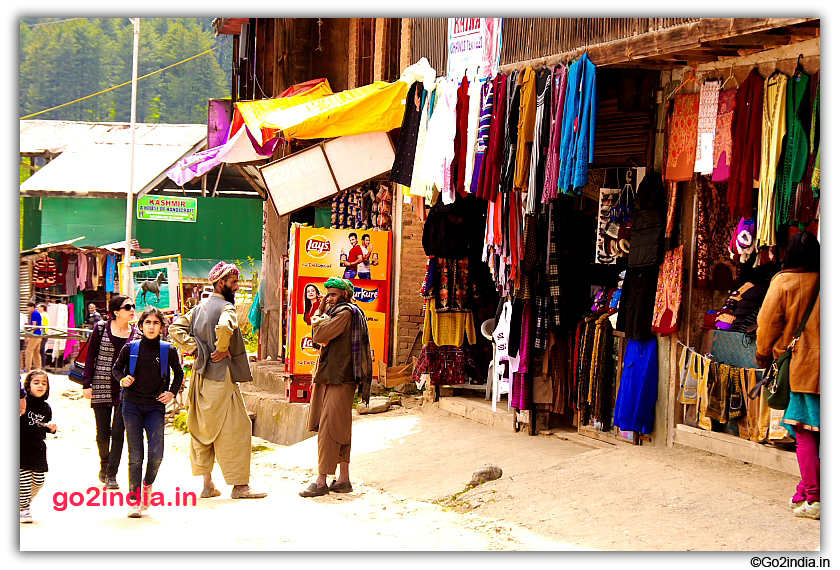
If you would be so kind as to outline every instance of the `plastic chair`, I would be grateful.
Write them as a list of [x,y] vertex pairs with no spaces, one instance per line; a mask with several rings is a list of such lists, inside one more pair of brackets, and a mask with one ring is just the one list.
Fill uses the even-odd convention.
[[[481,331],[482,335],[493,343],[493,358],[488,368],[488,378],[486,395],[486,399],[491,399],[493,412],[497,412],[497,404],[500,400],[501,394],[510,394],[510,384],[508,380],[501,377],[505,367],[499,368],[496,366],[498,353],[498,349],[493,334],[494,319],[490,319],[481,324]],[[510,401],[508,398],[508,410],[510,410]]]

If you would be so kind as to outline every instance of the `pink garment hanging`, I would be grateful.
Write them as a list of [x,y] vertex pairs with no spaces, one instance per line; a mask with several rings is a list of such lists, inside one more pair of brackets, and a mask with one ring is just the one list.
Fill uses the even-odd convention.
[[[73,351],[78,341],[74,339],[71,339],[67,341],[65,348],[64,353],[65,360],[69,360],[69,356],[73,354]],[[75,328],[74,305],[73,303],[67,303],[68,311],[68,328]]]

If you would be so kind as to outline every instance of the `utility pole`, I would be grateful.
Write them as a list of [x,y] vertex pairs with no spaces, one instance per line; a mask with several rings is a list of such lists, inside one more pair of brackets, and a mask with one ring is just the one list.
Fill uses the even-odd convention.
[[124,272],[123,279],[124,287],[121,288],[126,295],[132,296],[131,247],[133,212],[134,182],[135,141],[136,121],[137,88],[140,18],[129,18],[133,25],[133,52],[131,109],[130,128],[130,149],[129,172],[130,180],[126,203],[126,232],[124,258]]

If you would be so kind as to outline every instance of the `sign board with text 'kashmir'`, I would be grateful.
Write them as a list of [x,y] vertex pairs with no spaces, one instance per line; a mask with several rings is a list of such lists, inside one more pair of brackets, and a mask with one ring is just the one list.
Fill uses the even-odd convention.
[[154,196],[146,195],[138,198],[137,203],[137,220],[154,220],[188,222],[196,222],[197,216],[197,198]]

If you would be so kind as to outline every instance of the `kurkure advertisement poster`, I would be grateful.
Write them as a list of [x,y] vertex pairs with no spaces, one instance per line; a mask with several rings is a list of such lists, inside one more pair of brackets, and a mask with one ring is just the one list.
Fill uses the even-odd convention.
[[[289,358],[293,375],[309,375],[313,368],[318,354],[312,347],[311,326],[306,313],[316,297],[322,297],[327,293],[323,285],[330,276],[342,276],[351,280],[355,287],[354,301],[366,314],[374,363],[374,377],[377,373],[376,359],[388,363],[388,350],[390,314],[391,232],[357,229],[332,229],[297,227],[296,231],[294,288],[291,295],[294,308],[292,339]],[[354,267],[350,264],[361,256],[368,256],[368,261]]]

